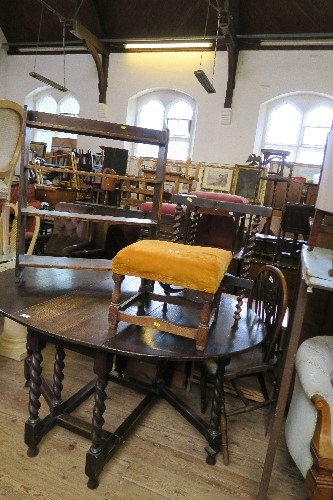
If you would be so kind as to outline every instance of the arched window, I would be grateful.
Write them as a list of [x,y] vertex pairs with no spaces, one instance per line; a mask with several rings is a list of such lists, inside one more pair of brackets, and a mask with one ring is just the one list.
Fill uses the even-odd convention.
[[181,159],[186,160],[189,155],[189,140],[190,138],[193,110],[189,104],[182,100],[178,100],[176,103],[172,104],[167,113],[167,127],[170,133],[168,153],[168,157],[171,159]]
[[287,158],[288,161],[306,164],[317,165],[322,165],[327,135],[332,125],[333,115],[333,99],[325,98],[321,96],[316,96],[312,94],[296,94],[276,100],[269,104],[267,110],[265,131],[263,135],[264,139],[261,148],[270,149],[288,150],[290,154]]
[[[48,94],[45,91],[36,96],[35,107],[37,111],[55,114],[60,114],[70,116],[79,116],[80,108],[79,102],[72,96],[66,96],[59,101],[56,100],[52,95]],[[42,142],[47,143],[47,151],[51,151],[52,137],[77,138],[77,135],[64,132],[41,130],[36,130],[34,139],[38,142]]]
[[[164,116],[165,110],[161,102],[156,99],[151,99],[144,104],[139,110],[138,113],[137,126],[141,127],[154,129],[159,130],[163,130]],[[144,157],[157,157],[158,151],[158,147],[146,144],[137,144],[137,148],[136,155]]]
[[[163,89],[142,95],[136,99],[136,118],[135,123],[137,126],[160,130],[164,128],[168,128],[170,133],[168,152],[168,159],[175,160],[185,160],[190,157],[193,140],[193,120],[195,115],[196,105],[195,101],[185,94],[175,91],[167,89]],[[158,151],[158,147],[144,144],[136,144],[134,148],[134,156],[157,157]]]

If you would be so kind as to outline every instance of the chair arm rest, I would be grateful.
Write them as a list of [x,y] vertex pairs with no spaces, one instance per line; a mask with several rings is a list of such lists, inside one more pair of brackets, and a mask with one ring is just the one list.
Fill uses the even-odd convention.
[[[317,394],[312,396],[311,400],[317,411],[317,416],[315,430],[312,439],[311,446],[316,456],[323,460],[333,460],[333,447],[331,443],[331,414],[330,407],[326,400]],[[326,463],[326,467],[332,470],[333,466],[332,461],[328,466]]]
[[304,391],[310,399],[315,395],[319,395],[326,400],[333,410],[333,391],[332,387],[333,369],[333,337],[327,336],[320,336],[307,339],[299,348],[296,357],[296,370],[298,374],[301,385]]

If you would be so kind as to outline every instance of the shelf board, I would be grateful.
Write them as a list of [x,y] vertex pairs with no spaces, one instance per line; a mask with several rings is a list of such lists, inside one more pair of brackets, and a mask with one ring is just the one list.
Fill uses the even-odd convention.
[[64,269],[86,270],[105,271],[112,271],[112,261],[107,259],[93,259],[79,258],[61,257],[47,256],[29,255],[23,254],[25,255],[19,255],[19,267],[53,268]]

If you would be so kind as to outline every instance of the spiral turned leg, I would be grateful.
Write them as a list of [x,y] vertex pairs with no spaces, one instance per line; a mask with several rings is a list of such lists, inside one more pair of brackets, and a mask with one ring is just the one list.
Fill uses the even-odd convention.
[[27,456],[32,457],[36,456],[38,452],[37,444],[39,440],[39,434],[38,430],[41,422],[39,415],[40,406],[41,386],[42,382],[41,377],[42,370],[41,365],[43,359],[41,352],[33,352],[30,359],[29,404],[28,406],[29,410],[29,418],[26,423],[25,440],[28,447]]
[[226,359],[217,361],[217,368],[214,383],[214,389],[211,412],[210,429],[211,441],[206,449],[208,455],[206,459],[206,462],[211,465],[215,464],[216,460],[216,455],[222,447],[223,463],[228,466],[229,461],[227,431],[227,422],[225,406],[225,401],[223,383],[225,367],[229,364],[230,360]]
[[93,424],[92,439],[92,444],[90,450],[93,453],[99,453],[101,450],[103,441],[102,440],[102,429],[105,422],[103,415],[106,409],[105,402],[106,398],[106,394],[105,389],[107,385],[107,378],[101,377],[97,379],[95,390],[95,403],[93,413],[92,426]]
[[56,346],[56,350],[54,367],[53,382],[53,386],[54,404],[61,404],[61,397],[63,386],[62,382],[64,378],[64,373],[63,373],[65,365],[64,361],[65,357],[65,352],[63,348],[59,346]]

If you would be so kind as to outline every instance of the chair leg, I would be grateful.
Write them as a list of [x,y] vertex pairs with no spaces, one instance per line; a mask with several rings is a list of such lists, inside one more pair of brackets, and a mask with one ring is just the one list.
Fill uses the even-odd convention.
[[269,400],[269,396],[263,373],[262,374],[261,372],[257,374],[257,378],[259,382],[261,390],[265,400]]
[[203,415],[206,411],[206,405],[207,403],[206,398],[207,382],[207,378],[204,367],[202,365],[200,373],[200,396],[201,408],[201,412]]
[[249,406],[249,402],[247,398],[244,396],[243,392],[240,388],[235,380],[231,380],[230,382],[236,394],[239,398],[244,404],[245,406]]

